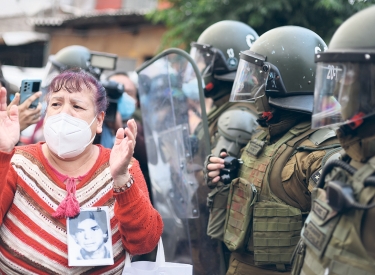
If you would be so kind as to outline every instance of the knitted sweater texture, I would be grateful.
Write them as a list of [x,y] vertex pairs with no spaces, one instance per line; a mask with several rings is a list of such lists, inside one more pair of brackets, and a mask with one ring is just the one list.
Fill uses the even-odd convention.
[[163,225],[160,215],[152,206],[150,202],[146,184],[137,160],[133,159],[133,164],[129,170],[134,178],[134,184],[124,192],[113,194],[113,181],[110,171],[109,162],[110,150],[100,146],[100,154],[95,164],[76,186],[76,197],[81,207],[108,206],[112,238],[114,265],[91,267],[84,266],[76,267],[68,267],[66,219],[54,219],[52,216],[59,204],[67,194],[64,183],[60,181],[47,162],[43,155],[41,148],[41,143],[18,147],[9,154],[0,152],[0,274],[109,274],[121,274],[124,265],[125,251],[132,255],[148,253],[156,247],[163,229]]

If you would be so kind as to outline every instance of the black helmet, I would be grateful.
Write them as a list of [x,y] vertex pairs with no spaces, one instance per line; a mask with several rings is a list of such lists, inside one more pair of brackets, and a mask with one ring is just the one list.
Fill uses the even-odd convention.
[[320,127],[338,125],[347,125],[354,129],[361,125],[365,118],[372,117],[375,113],[375,38],[373,29],[370,27],[375,26],[375,6],[371,6],[355,14],[345,21],[336,31],[331,40],[327,51],[316,55],[317,66],[314,103],[314,110],[312,120],[312,127],[316,128]]
[[[238,66],[239,53],[250,48],[252,44],[259,36],[251,27],[242,22],[230,20],[225,20],[216,23],[207,28],[199,37],[196,42],[191,43],[191,55],[197,64],[200,70],[206,86],[205,89],[205,93],[206,97],[220,97],[224,95],[218,95],[218,85],[216,85],[215,80],[228,82],[230,88],[235,78],[235,74]],[[227,90],[225,94],[230,93]]]
[[312,31],[303,27],[293,26],[284,26],[270,30],[262,35],[255,41],[250,50],[242,52],[240,56],[241,60],[232,91],[230,101],[252,101],[265,95],[268,97],[268,103],[272,106],[289,110],[310,113],[312,112],[314,86],[315,78],[315,69],[314,54],[318,52],[322,52],[326,49],[326,45],[322,38]]

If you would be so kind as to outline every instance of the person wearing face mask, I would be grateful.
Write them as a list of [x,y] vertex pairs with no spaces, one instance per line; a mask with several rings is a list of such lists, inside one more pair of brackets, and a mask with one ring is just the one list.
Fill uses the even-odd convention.
[[[136,112],[137,106],[136,88],[134,84],[125,72],[116,72],[108,76],[104,82],[106,83],[107,89],[116,89],[117,93],[121,92],[114,106],[115,113],[113,121],[105,121],[103,127],[103,132],[101,136],[100,143],[107,148],[111,148],[113,144],[115,133],[119,127],[126,125],[126,123],[131,117],[132,119],[135,112]],[[137,124],[139,124],[137,120]]]
[[[156,247],[163,229],[163,223],[159,213],[151,206],[145,181],[137,161],[133,156],[137,128],[134,120],[129,120],[126,128],[118,129],[114,146],[111,150],[92,143],[96,134],[101,132],[107,104],[105,90],[99,81],[90,74],[81,70],[67,70],[53,78],[46,95],[47,107],[43,130],[46,141],[19,147],[15,146],[19,138],[18,108],[11,106],[8,116],[6,101],[6,88],[0,88],[0,177],[1,181],[0,186],[0,272],[6,274],[121,274],[126,251],[133,255],[148,253]],[[74,218],[82,210],[93,207],[107,207],[109,214],[111,227],[107,234],[112,234],[113,265],[101,266],[68,266],[67,230],[67,218]]]
[[137,88],[127,72],[117,71],[107,77],[107,80],[122,84],[124,88],[124,92],[118,101],[118,116],[121,117],[122,124],[124,128],[128,120],[133,118],[136,123],[138,132],[136,138],[136,144],[134,150],[134,156],[139,162],[142,171],[144,175],[149,192],[150,198],[152,203],[151,181],[149,176],[148,163],[145,141],[141,112],[138,99],[138,95]]
[[[272,275],[281,274],[290,274],[293,252],[299,240],[304,221],[311,208],[311,191],[316,185],[324,164],[336,157],[341,148],[333,129],[311,129],[311,118],[315,77],[314,53],[323,52],[326,46],[323,40],[313,31],[297,26],[284,26],[270,30],[259,37],[249,50],[241,52],[239,65],[230,98],[231,101],[239,101],[254,102],[258,112],[259,131],[253,135],[241,152],[239,169],[233,176],[233,180],[226,185],[230,188],[226,206],[227,211],[223,228],[224,243],[232,253],[227,275],[252,274]],[[222,183],[221,171],[225,166],[224,159],[212,156],[207,161],[205,174],[212,184]],[[222,153],[222,158],[227,155]]]

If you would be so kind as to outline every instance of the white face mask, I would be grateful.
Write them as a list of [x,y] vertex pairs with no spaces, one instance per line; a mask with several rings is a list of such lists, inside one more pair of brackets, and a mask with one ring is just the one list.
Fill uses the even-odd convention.
[[93,140],[95,136],[91,138],[92,133],[90,127],[96,118],[95,116],[90,125],[85,121],[81,119],[71,116],[65,113],[59,113],[59,114],[47,117],[43,130],[45,139],[48,146],[51,151],[57,155],[62,158],[72,158],[77,156],[82,153],[85,149]]

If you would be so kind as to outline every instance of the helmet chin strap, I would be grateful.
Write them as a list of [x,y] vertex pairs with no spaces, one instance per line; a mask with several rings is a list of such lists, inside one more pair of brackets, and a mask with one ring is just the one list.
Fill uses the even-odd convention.
[[345,150],[348,155],[354,160],[360,162],[366,162],[367,160],[375,155],[375,122],[370,119],[366,120],[363,120],[362,124],[358,127],[354,129],[347,125],[342,125],[337,131],[337,136],[339,140],[341,145]]
[[272,111],[268,101],[268,97],[264,94],[263,95],[256,97],[255,98],[254,102],[256,109],[258,113],[258,114],[262,115],[265,113],[271,112]]

